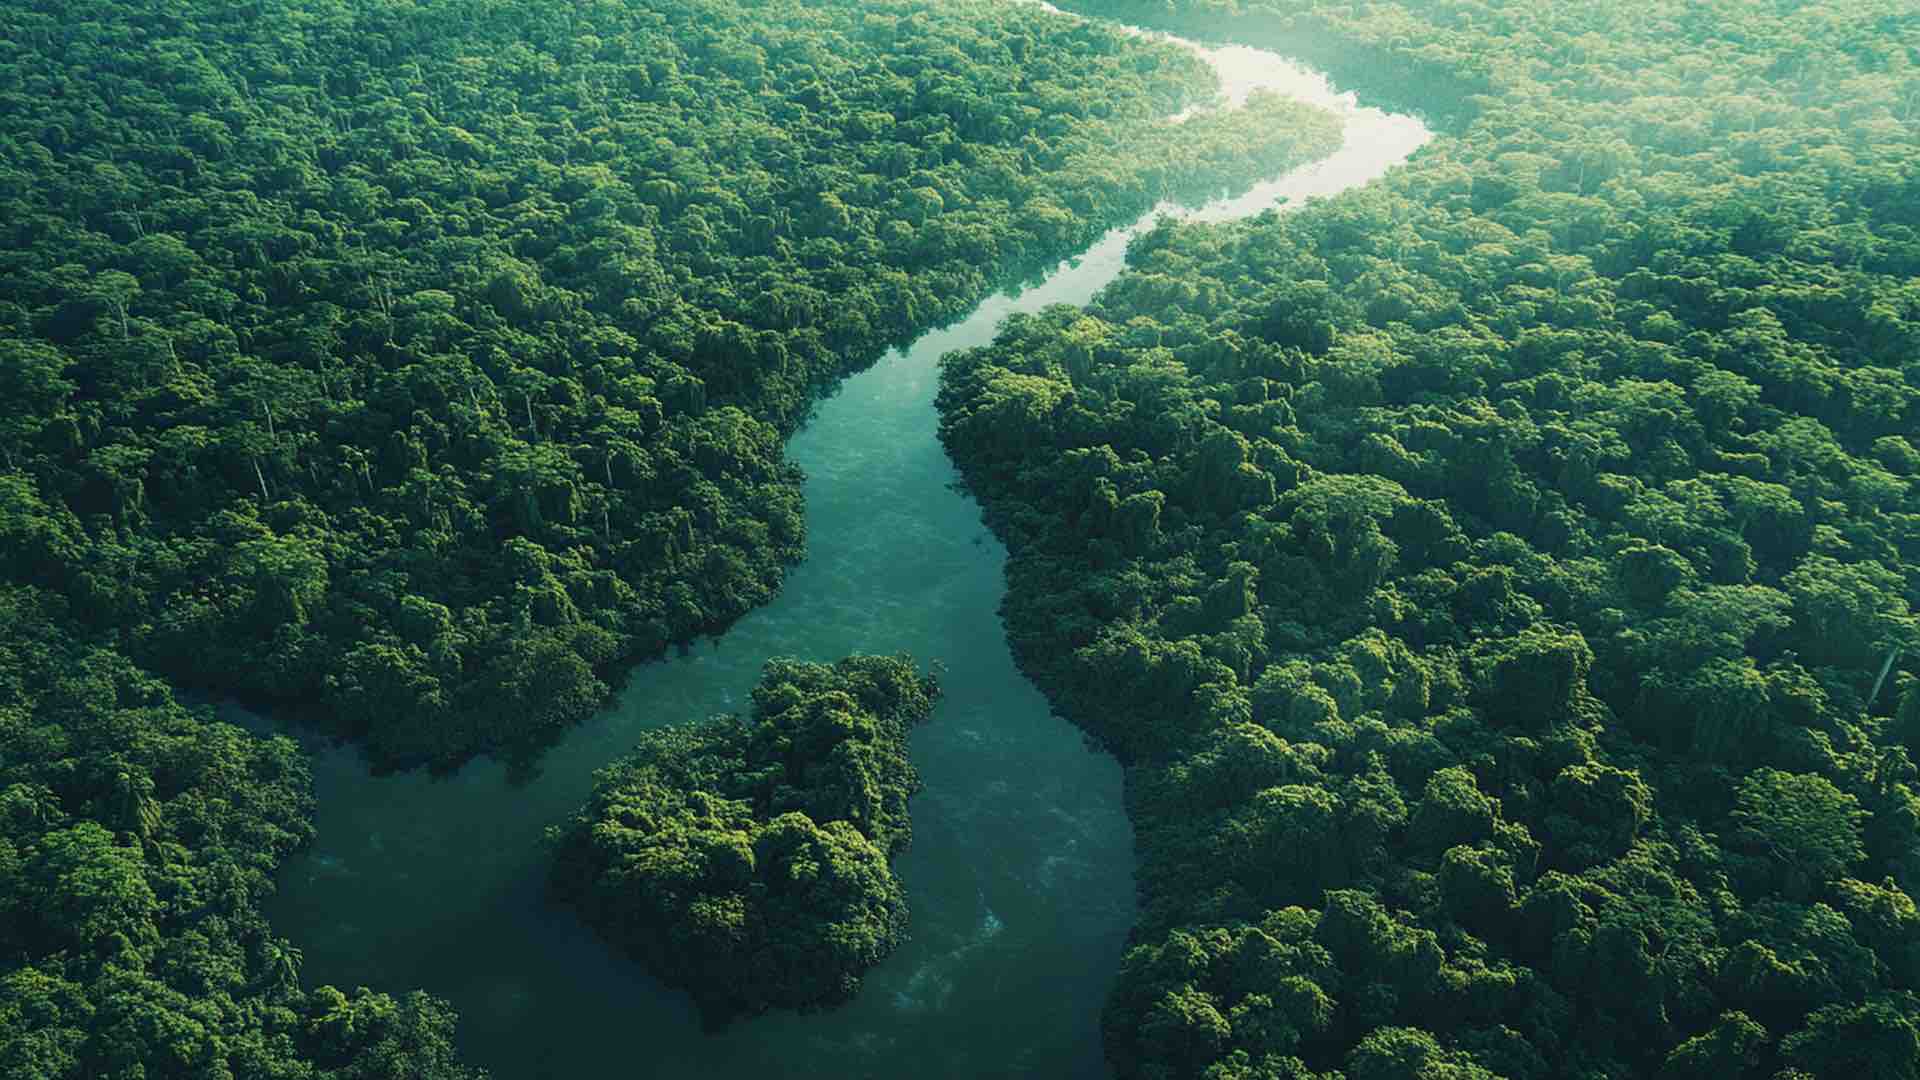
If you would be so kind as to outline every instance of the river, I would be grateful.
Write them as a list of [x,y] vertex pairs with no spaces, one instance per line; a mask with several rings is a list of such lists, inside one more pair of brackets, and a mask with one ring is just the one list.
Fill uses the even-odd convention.
[[[1268,51],[1230,47],[1198,50],[1217,68],[1230,103],[1261,87],[1330,108],[1346,119],[1345,145],[1334,156],[1195,211],[1164,206],[1104,238],[1033,288],[989,298],[963,322],[925,336],[844,383],[788,446],[804,473],[809,551],[776,600],[686,655],[638,667],[611,707],[548,753],[530,780],[483,759],[446,778],[370,775],[354,749],[314,747],[318,841],[284,865],[268,913],[274,928],[305,951],[304,981],[399,992],[416,986],[447,999],[459,1010],[461,1054],[502,1080],[625,1076],[722,1080],[771,1077],[1104,1077],[1097,1020],[1135,913],[1131,830],[1122,808],[1120,767],[1087,746],[1013,666],[998,618],[1005,550],[985,529],[936,438],[937,359],[952,350],[987,344],[1004,316],[1057,303],[1084,304],[1123,268],[1126,242],[1162,214],[1222,221],[1367,183],[1407,157],[1430,137],[1418,120],[1361,107],[1321,77]],[[900,652],[943,663],[944,701],[910,746],[926,788],[912,803],[914,844],[895,864],[911,903],[911,941],[870,973],[857,1000],[827,1014],[774,1014],[703,1034],[691,1002],[599,943],[571,914],[544,902],[542,831],[585,799],[594,770],[627,750],[641,729],[741,708],[767,657],[831,660],[851,652]]]

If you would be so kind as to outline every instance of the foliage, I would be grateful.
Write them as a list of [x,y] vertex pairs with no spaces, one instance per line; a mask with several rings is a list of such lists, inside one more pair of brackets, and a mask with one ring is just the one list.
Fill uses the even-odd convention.
[[652,729],[627,758],[601,771],[587,803],[555,835],[552,889],[606,938],[634,955],[664,980],[689,989],[712,1025],[775,1008],[818,1009],[851,999],[864,972],[903,941],[907,918],[905,895],[887,864],[911,839],[907,800],[920,786],[907,749],[908,731],[929,715],[940,690],[931,675],[919,675],[907,659],[852,655],[830,666],[781,660],[770,661],[753,695],[752,714]]
[[[1107,1052],[1123,1077],[1910,1075],[1919,1016],[1908,933],[1920,872],[1913,753],[1920,748],[1920,463],[1911,441],[1920,412],[1920,115],[1920,21],[1879,1],[1526,5],[1438,0],[1349,5],[1306,0],[1088,0],[1078,8],[1315,56],[1365,95],[1418,104],[1445,132],[1409,165],[1366,189],[1230,226],[1164,224],[1133,242],[1129,270],[1088,307],[1010,318],[994,346],[949,358],[942,376],[942,437],[1011,553],[1005,620],[1019,660],[1059,707],[1129,766],[1144,916],[1106,1015]],[[1283,991],[1314,1018],[1270,1022]],[[1889,688],[1867,701],[1890,653]]]
[[[265,928],[256,907],[281,856],[310,837],[306,767],[288,742],[253,738],[173,699],[168,684],[298,711],[363,746],[376,767],[453,766],[485,750],[525,759],[603,701],[617,666],[718,631],[773,593],[804,544],[798,476],[782,443],[837,379],[1167,196],[1198,197],[1332,148],[1338,128],[1326,114],[1274,101],[1177,125],[1163,119],[1211,95],[1213,77],[1189,51],[1034,9],[994,3],[484,0],[401,3],[31,0],[0,6],[0,1075],[28,1077],[456,1078],[450,1010],[429,998],[301,988],[299,952]],[[809,790],[878,802],[812,806],[765,825],[763,865],[865,872],[862,957],[882,952],[898,919],[883,855],[904,840],[904,806],[867,778],[883,759],[854,756]]]
[[299,950],[271,933],[258,910],[280,858],[312,837],[310,777],[303,754],[289,740],[260,738],[176,702],[165,685],[115,652],[75,640],[59,627],[68,618],[58,599],[32,589],[4,586],[0,595],[0,740],[0,1075],[52,1080],[145,1080],[243,1076],[312,1080],[367,1080],[399,1076],[457,1080],[478,1075],[452,1059],[452,1013],[428,997],[301,988]]
[[1159,119],[1211,93],[1212,74],[1190,51],[1029,7],[987,3],[691,0],[583,5],[566,0],[435,0],[419,4],[176,3],[163,11],[106,0],[37,0],[0,11],[0,400],[0,466],[10,490],[0,534],[36,537],[0,569],[65,595],[91,631],[118,635],[133,658],[179,683],[305,709],[387,766],[454,765],[481,750],[533,751],[600,704],[615,666],[715,632],[772,596],[804,545],[798,476],[781,449],[819,394],[893,345],[964,312],[991,287],[1052,263],[1166,196],[1197,197],[1333,148],[1338,128],[1328,114],[1274,100],[1173,125]]

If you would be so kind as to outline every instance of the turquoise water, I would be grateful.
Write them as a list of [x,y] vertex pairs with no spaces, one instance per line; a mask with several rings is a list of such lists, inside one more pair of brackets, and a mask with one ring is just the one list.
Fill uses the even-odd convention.
[[[998,619],[1005,549],[985,530],[936,439],[937,358],[949,351],[988,343],[1007,313],[1087,300],[1123,267],[1126,241],[1165,208],[1107,237],[1033,289],[991,298],[962,323],[930,334],[845,383],[788,446],[807,476],[808,554],[775,601],[687,655],[637,668],[611,708],[549,752],[533,779],[511,783],[503,764],[482,759],[447,778],[370,776],[353,749],[315,748],[318,841],[283,867],[269,917],[305,953],[305,981],[400,991],[418,987],[448,999],[460,1012],[463,1055],[503,1080],[551,1077],[1103,1077],[1097,1018],[1134,916],[1132,833],[1122,809],[1119,766],[1087,746],[1013,667]],[[624,753],[640,729],[740,709],[768,656],[831,660],[852,652],[901,652],[944,665],[945,699],[911,744],[926,789],[913,802],[914,843],[896,863],[912,909],[912,940],[870,973],[857,1000],[830,1013],[770,1015],[704,1034],[690,1001],[601,945],[571,914],[544,902],[542,832],[585,798],[593,770]],[[1419,122],[1358,107],[1316,75],[1258,49],[1202,50],[1220,72],[1231,105],[1259,86],[1334,108],[1347,119],[1347,145],[1330,159],[1186,215],[1221,221],[1367,182],[1417,149],[1428,137]]]

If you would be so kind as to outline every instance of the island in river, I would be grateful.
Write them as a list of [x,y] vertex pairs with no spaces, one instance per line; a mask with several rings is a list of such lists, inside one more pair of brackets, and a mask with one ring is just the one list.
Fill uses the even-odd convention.
[[912,837],[906,801],[920,786],[906,749],[908,731],[929,716],[939,693],[937,681],[904,658],[850,656],[832,665],[780,660],[769,661],[748,715],[651,729],[628,757],[602,771],[586,804],[555,835],[552,889],[606,939],[628,951],[665,981],[689,990],[711,1026],[773,1007],[809,1009],[850,1000],[866,970],[892,952],[906,934],[906,894],[888,864]]

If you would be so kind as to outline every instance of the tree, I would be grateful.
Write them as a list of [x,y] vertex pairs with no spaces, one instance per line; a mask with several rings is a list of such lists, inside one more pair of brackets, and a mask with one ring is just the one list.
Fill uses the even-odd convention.
[[1796,620],[1816,660],[1862,670],[1868,680],[1888,648],[1897,645],[1913,648],[1920,645],[1920,617],[1913,616],[1902,593],[1904,578],[1874,561],[1843,563],[1826,555],[1809,556],[1782,581],[1787,592],[1793,597]]
[[120,338],[129,337],[129,306],[141,290],[139,280],[132,275],[120,270],[106,270],[92,277],[89,284],[89,295],[99,300],[116,316]]
[[236,546],[231,558],[231,573],[253,593],[254,632],[269,635],[278,627],[303,627],[325,600],[329,579],[327,561],[309,544],[286,536],[245,541]]
[[9,468],[17,467],[50,418],[62,408],[77,386],[64,376],[69,362],[57,349],[43,343],[6,338],[0,340],[0,399],[13,403],[0,417],[0,447]]
[[149,944],[156,933],[152,921],[160,905],[147,881],[138,849],[120,846],[109,831],[97,823],[88,821],[44,835],[32,848],[23,883],[42,935],[42,951],[64,948],[111,953]]
[[1850,1075],[1868,1080],[1911,1080],[1920,1073],[1920,1035],[1906,1011],[1884,997],[1857,1004],[1833,1004],[1811,1013],[1804,1028],[1780,1040],[1781,1056],[1817,1076]]
[[1355,1080],[1494,1080],[1494,1074],[1479,1065],[1468,1052],[1444,1050],[1431,1034],[1418,1028],[1382,1027],[1367,1034],[1346,1058],[1349,1075]]
[[1867,815],[1852,796],[1841,791],[1824,777],[1762,768],[1740,782],[1731,818],[1737,827],[1737,843],[1767,862],[1787,896],[1806,897],[1823,884],[1843,875],[1849,867],[1865,856],[1860,830]]
[[1759,1071],[1770,1039],[1766,1029],[1741,1012],[1733,1011],[1722,1014],[1708,1031],[1685,1040],[1669,1053],[1660,1074],[1661,1080],[1740,1080],[1761,1075]]
[[1490,838],[1499,816],[1499,804],[1481,793],[1472,772],[1463,767],[1453,766],[1436,771],[1428,780],[1422,797],[1414,809],[1409,824],[1409,838],[1420,851],[1437,854],[1460,843],[1470,845]]

